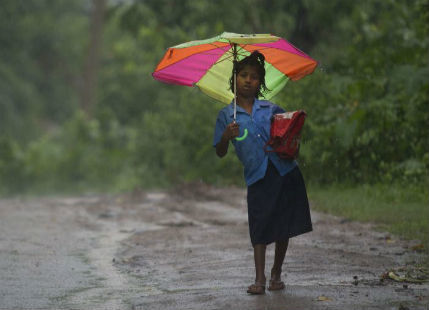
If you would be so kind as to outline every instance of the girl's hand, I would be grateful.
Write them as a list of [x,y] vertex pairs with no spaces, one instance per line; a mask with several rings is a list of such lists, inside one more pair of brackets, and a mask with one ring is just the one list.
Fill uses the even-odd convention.
[[235,122],[231,122],[233,123],[228,124],[223,134],[224,138],[228,140],[228,141],[233,139],[234,138],[239,136],[239,125]]
[[239,125],[235,122],[231,122],[233,123],[228,124],[225,129],[222,136],[221,140],[216,146],[216,154],[220,157],[224,157],[228,151],[229,141],[233,139],[239,135]]

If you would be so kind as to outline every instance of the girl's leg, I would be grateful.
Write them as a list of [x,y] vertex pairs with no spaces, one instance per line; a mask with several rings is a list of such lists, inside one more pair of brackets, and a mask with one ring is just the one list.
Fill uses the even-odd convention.
[[285,240],[287,241],[279,241],[275,243],[275,253],[274,262],[273,266],[271,270],[271,277],[269,289],[272,290],[276,290],[283,289],[285,286],[281,279],[282,266],[284,261],[288,245],[289,240]]
[[254,257],[255,265],[256,277],[255,281],[260,283],[264,283],[266,282],[265,273],[265,263],[266,245],[264,244],[257,244],[255,245],[254,246]]
[[288,246],[289,239],[285,241],[279,241],[275,242],[275,252],[274,263],[271,271],[271,275],[273,278],[273,275],[279,278],[280,278],[282,267],[285,257]]
[[255,283],[249,286],[247,292],[251,294],[264,294],[265,292],[265,285],[266,281],[265,274],[265,261],[266,245],[264,244],[255,244],[254,247],[254,257],[256,276]]

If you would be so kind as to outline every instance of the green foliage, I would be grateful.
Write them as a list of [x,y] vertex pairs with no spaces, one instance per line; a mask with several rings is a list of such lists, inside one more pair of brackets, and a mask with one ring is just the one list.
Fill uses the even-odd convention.
[[312,185],[308,186],[309,192],[309,198],[312,202],[312,208],[316,210],[336,214],[351,220],[355,220],[369,222],[375,222],[380,227],[407,239],[417,239],[427,245],[429,240],[429,223],[425,215],[428,214],[429,202],[429,198],[427,194],[427,183],[423,185],[413,186],[395,183],[390,185],[382,184],[377,184],[353,186],[347,186],[335,184],[327,186]]
[[201,180],[212,183],[242,183],[243,174],[242,169],[231,147],[231,154],[221,161],[216,157],[212,143],[214,126],[218,110],[222,109],[222,105],[194,91],[186,90],[181,92],[180,97],[170,98],[161,96],[160,101],[153,104],[164,104],[167,108],[161,113],[146,113],[143,119],[141,131],[145,133],[141,138],[137,154],[146,162],[150,163],[152,168],[156,167],[155,173],[161,172],[166,179],[174,183],[195,180]]
[[0,194],[3,194],[12,192],[18,188],[21,188],[25,179],[25,172],[22,168],[23,159],[23,155],[21,150],[15,141],[9,138],[3,137],[0,140]]
[[152,79],[151,74],[167,47],[187,41],[212,37],[224,31],[243,33],[272,33],[286,38],[320,62],[316,73],[297,82],[290,82],[273,101],[289,110],[304,109],[308,112],[299,161],[307,180],[321,184],[336,182],[357,183],[385,183],[394,181],[406,184],[428,183],[429,155],[429,118],[428,1],[365,0],[358,2],[336,0],[327,2],[312,0],[288,1],[210,1],[146,0],[109,5],[105,27],[96,103],[91,118],[78,111],[79,95],[82,85],[82,65],[88,43],[89,7],[87,1],[27,1],[5,0],[0,11],[0,174],[1,193],[88,189],[111,190],[129,190],[135,187],[167,186],[179,182],[199,180],[216,184],[243,184],[242,169],[231,147],[227,158],[218,159],[211,144],[216,116],[222,106],[194,89],[162,84]]
[[0,134],[9,136],[22,142],[26,142],[40,135],[49,127],[67,119],[76,107],[78,85],[80,72],[80,63],[86,36],[85,28],[88,23],[84,12],[83,1],[38,1],[10,0],[3,1],[0,15]]
[[1,150],[0,157],[0,185],[4,193],[14,193],[18,188],[21,192],[46,193],[58,191],[63,192],[116,189],[117,190],[130,190],[139,184],[139,176],[134,168],[133,158],[135,151],[137,136],[135,129],[121,127],[115,119],[93,120],[88,120],[84,114],[79,112],[57,132],[46,135],[28,144],[24,152],[15,142],[5,139],[0,141]]
[[[415,6],[407,3],[392,1],[379,2],[375,1],[364,1],[362,5],[355,5],[349,16],[340,16],[338,23],[342,25],[350,38],[334,49],[343,49],[341,54],[336,54],[336,59],[330,59],[330,63],[322,63],[322,69],[310,78],[300,81],[285,91],[278,99],[290,109],[305,108],[309,115],[300,159],[306,164],[306,173],[313,181],[328,182],[343,180],[371,182],[397,180],[416,183],[428,178],[429,138],[429,111],[428,90],[429,70],[427,54],[428,46],[427,16],[422,13],[423,3]],[[321,42],[319,56],[315,53],[315,59],[328,59],[323,55],[331,49]],[[389,17],[393,12],[397,12],[394,19]]]

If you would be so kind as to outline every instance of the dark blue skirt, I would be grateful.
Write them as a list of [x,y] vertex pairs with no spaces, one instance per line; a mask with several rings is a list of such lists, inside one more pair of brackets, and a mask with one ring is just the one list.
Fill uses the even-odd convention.
[[307,195],[304,181],[302,175],[298,166],[282,177],[269,159],[267,170],[264,178],[249,186],[247,194],[249,231],[252,245],[259,244],[269,244],[276,241],[285,241],[292,237],[308,232],[312,231],[312,225]]

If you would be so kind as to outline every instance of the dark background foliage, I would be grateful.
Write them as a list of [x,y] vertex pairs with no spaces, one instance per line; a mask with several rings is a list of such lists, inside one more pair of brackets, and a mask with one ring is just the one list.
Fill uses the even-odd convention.
[[296,82],[289,82],[284,90],[272,100],[288,110],[304,109],[308,112],[299,161],[308,182],[320,184],[343,183],[381,183],[428,184],[429,152],[429,132],[428,1],[365,0],[361,1],[318,0],[264,1],[253,0],[233,1],[185,1],[163,0],[127,1],[83,1],[3,0],[0,16],[0,194],[61,191],[94,190],[124,191],[142,187],[166,186],[183,182],[200,181],[216,184],[243,184],[241,166],[232,152],[223,160],[216,158],[211,144],[215,119],[222,105],[207,97],[196,89],[162,84],[152,79],[151,74],[167,47],[188,41],[212,37],[224,31],[243,33],[272,33],[285,38],[320,62],[314,74]]

